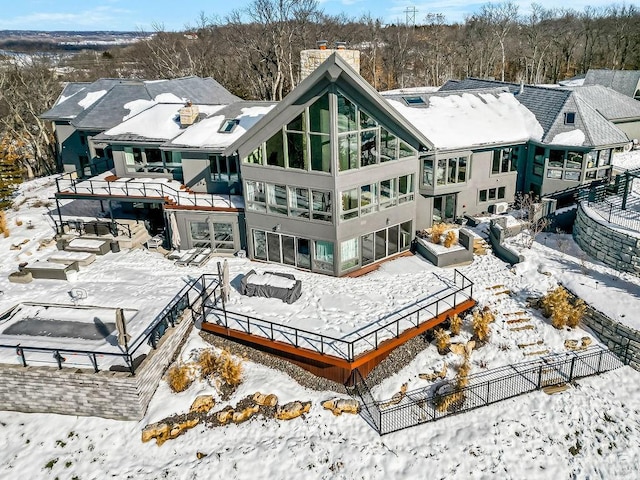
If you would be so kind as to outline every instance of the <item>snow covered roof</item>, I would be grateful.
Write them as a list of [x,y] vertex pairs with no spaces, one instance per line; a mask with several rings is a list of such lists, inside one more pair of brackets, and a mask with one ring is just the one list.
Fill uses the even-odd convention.
[[[275,107],[276,103],[272,102],[237,102],[218,111],[214,115],[201,120],[188,128],[166,146],[171,147],[176,147],[180,146],[192,148],[224,149],[238,139],[267,113]],[[220,132],[221,128],[226,120],[235,120],[237,124],[230,132]]]
[[[584,135],[583,144],[577,145],[578,133],[571,136],[563,135],[558,138],[562,141],[569,141],[569,145],[588,147],[619,145],[629,142],[627,136],[600,112],[597,105],[592,104],[593,99],[591,95],[575,93],[582,88],[578,87],[573,89],[560,87],[552,88],[528,85],[522,86],[518,84],[484,79],[469,78],[461,81],[450,81],[441,87],[440,92],[464,91],[492,87],[506,87],[520,103],[533,113],[544,131],[541,142],[549,144],[566,145],[566,143],[557,143],[558,135],[580,129]],[[565,122],[566,113],[573,113],[574,122]]]
[[[77,129],[88,130],[105,130],[120,124],[131,111],[124,106],[136,100],[143,102],[155,101],[159,95],[171,93],[182,101],[189,100],[197,104],[219,105],[233,103],[239,100],[212,78],[187,77],[178,79],[151,81],[108,79],[101,79],[90,84],[68,84],[53,108],[41,115],[42,118],[54,120],[69,120]],[[156,103],[147,103],[147,108]]]
[[440,149],[449,149],[468,148],[493,144],[520,143],[533,139],[539,140],[544,132],[533,114],[515,99],[514,95],[504,89],[487,89],[478,91],[452,92],[422,95],[423,103],[409,106],[396,95],[387,96],[389,103]]
[[[185,129],[181,127],[179,116],[180,109],[184,106],[184,102],[174,96],[177,102],[155,104],[112,128],[99,135],[99,139],[106,140],[145,141],[163,142],[178,136]],[[210,106],[206,105],[198,105],[201,115],[211,115],[225,106],[222,105]],[[172,94],[165,94],[158,97],[165,97]]]

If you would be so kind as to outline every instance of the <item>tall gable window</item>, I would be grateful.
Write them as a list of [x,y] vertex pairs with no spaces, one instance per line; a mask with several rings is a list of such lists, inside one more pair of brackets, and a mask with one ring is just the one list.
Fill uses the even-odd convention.
[[243,159],[243,163],[294,169],[318,171],[330,173],[331,169],[331,150],[329,96],[326,92],[320,98],[273,135],[273,136]]
[[574,125],[575,123],[575,116],[576,116],[575,112],[567,112],[565,113],[564,114],[564,124],[567,125]]
[[[330,173],[333,156],[333,148],[337,149],[337,163],[338,171],[346,171],[376,165],[383,162],[406,158],[415,158],[418,152],[412,147],[384,128],[372,117],[347,97],[339,92],[332,94],[327,92],[320,96],[316,100],[259,147],[243,159],[243,163],[310,171]],[[332,132],[336,144],[332,145]]]
[[378,124],[376,120],[341,93],[337,92],[338,140],[338,167],[340,172],[370,166],[389,161],[416,156],[417,152],[410,146]]

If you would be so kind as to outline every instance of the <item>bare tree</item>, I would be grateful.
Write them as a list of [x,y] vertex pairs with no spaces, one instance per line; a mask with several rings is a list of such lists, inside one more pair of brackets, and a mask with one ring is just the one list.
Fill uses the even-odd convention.
[[32,178],[36,176],[50,174],[56,172],[55,155],[55,144],[53,135],[46,122],[40,118],[40,114],[51,108],[60,91],[61,85],[46,59],[35,58],[30,65],[22,66],[17,65],[0,71],[0,102],[6,113],[0,117],[0,124],[14,145],[21,145],[21,151],[27,150],[29,154],[20,155],[21,163],[27,177]]

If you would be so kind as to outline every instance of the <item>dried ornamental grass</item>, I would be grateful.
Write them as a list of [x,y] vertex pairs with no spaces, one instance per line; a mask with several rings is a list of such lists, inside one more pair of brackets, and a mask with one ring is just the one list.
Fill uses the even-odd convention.
[[566,326],[574,328],[578,325],[586,310],[586,306],[582,300],[578,299],[572,304],[570,300],[568,291],[562,287],[557,287],[542,298],[540,303],[544,315],[551,318],[551,323],[555,328],[560,329]]
[[435,244],[440,244],[441,242],[441,238],[444,233],[446,229],[446,224],[442,223],[438,224],[434,224],[431,229],[430,238],[431,236],[431,241]]
[[185,391],[193,383],[192,370],[190,366],[185,364],[176,364],[167,371],[166,380],[169,386],[173,392],[177,393]]
[[234,359],[229,352],[225,350],[221,354],[219,358],[217,370],[218,375],[222,378],[225,383],[231,386],[238,386],[242,381],[242,367],[241,362]]
[[461,330],[462,324],[462,319],[458,314],[454,314],[449,320],[450,326],[450,330],[453,335],[459,335]]
[[445,236],[444,245],[447,249],[448,248],[455,244],[457,239],[456,234],[454,230],[449,230]]
[[439,353],[444,356],[449,350],[451,344],[450,335],[445,331],[441,328],[437,328],[434,332],[435,339],[435,343]]
[[219,358],[213,350],[208,349],[203,351],[200,355],[197,362],[200,369],[200,374],[202,379],[208,378],[218,370]]
[[488,313],[484,312],[474,311],[473,314],[472,326],[473,328],[474,336],[478,341],[483,343],[487,341],[490,335],[489,325],[493,319],[493,314],[489,311]]

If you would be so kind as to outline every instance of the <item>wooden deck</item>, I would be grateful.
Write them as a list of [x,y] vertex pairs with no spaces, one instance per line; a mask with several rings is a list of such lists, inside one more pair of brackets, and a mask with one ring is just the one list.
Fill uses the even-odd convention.
[[202,330],[216,334],[285,359],[307,370],[316,375],[344,384],[349,380],[352,371],[357,368],[363,376],[367,375],[397,347],[444,322],[448,317],[464,312],[472,308],[476,302],[472,299],[468,299],[422,323],[418,327],[410,328],[400,333],[397,337],[386,340],[380,343],[377,349],[370,350],[358,355],[351,361],[335,356],[318,352],[307,348],[297,347],[291,344],[251,334],[212,323],[202,322]]

